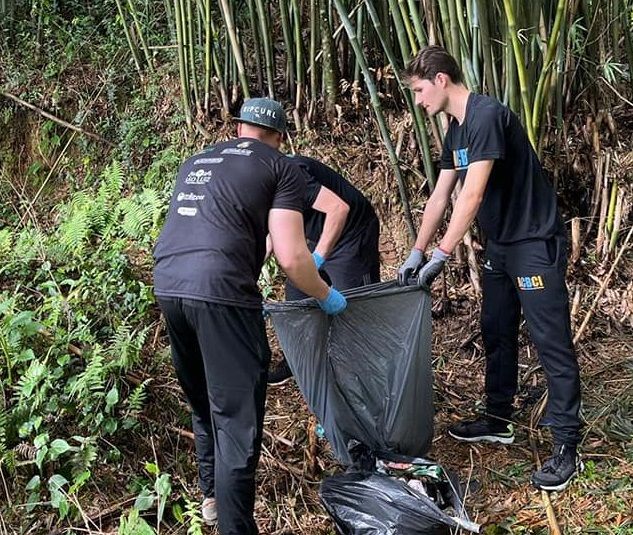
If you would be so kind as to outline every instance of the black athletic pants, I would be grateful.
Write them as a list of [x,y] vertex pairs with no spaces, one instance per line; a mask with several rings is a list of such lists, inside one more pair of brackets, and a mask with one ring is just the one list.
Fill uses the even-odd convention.
[[486,251],[483,273],[482,333],[486,356],[486,389],[488,413],[506,419],[511,418],[513,398],[517,390],[518,372],[518,339],[521,309],[526,320],[531,339],[536,347],[547,380],[548,394],[547,416],[551,423],[552,433],[556,443],[575,445],[580,441],[579,428],[580,386],[579,369],[572,343],[568,297],[565,279],[567,261],[565,236],[560,234],[548,240],[532,240],[509,245],[500,245],[489,241]]
[[198,300],[159,297],[158,301],[166,319],[175,371],[193,412],[193,426],[198,463],[200,484],[204,497],[216,497],[219,533],[223,535],[249,535],[258,533],[253,516],[255,493],[255,473],[260,453],[263,425],[268,366],[270,354],[261,310],[222,305]]
[[[342,241],[321,269],[320,274],[324,280],[338,290],[345,290],[359,287],[374,283],[380,282],[379,233],[379,220],[375,218],[367,226],[362,234],[351,240]],[[302,300],[309,297],[295,287],[291,282],[286,281],[286,301]],[[314,250],[316,243],[309,240],[308,245],[310,252]]]

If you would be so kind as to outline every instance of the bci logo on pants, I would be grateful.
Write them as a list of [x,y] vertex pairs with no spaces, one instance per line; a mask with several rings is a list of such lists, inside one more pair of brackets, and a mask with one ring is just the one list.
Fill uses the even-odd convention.
[[535,275],[533,276],[521,276],[517,277],[517,284],[519,289],[524,291],[537,290],[541,290],[545,289],[543,278],[541,275]]

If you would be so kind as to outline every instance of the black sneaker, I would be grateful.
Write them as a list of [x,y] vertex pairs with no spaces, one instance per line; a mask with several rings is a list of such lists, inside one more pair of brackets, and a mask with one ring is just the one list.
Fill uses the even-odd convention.
[[477,420],[462,422],[450,428],[448,434],[452,437],[458,440],[468,442],[493,442],[505,444],[510,444],[514,442],[514,429],[513,424],[487,418],[481,418]]
[[547,491],[562,491],[568,486],[572,479],[585,468],[577,452],[576,447],[564,445],[555,445],[553,455],[544,462],[541,469],[532,473],[532,482],[533,486],[539,489]]
[[268,380],[268,384],[273,385],[279,385],[284,384],[290,380],[293,375],[285,359],[284,359],[276,365],[273,369],[269,371]]

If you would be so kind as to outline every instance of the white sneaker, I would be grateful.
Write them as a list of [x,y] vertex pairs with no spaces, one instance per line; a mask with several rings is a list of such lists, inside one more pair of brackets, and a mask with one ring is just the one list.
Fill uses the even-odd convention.
[[202,518],[206,525],[212,525],[216,524],[217,520],[217,515],[216,502],[215,498],[205,498],[202,503],[201,510]]

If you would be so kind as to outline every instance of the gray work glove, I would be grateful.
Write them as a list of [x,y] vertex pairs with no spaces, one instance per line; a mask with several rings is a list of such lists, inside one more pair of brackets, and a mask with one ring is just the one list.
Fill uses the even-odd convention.
[[420,285],[431,288],[430,287],[432,283],[441,272],[447,259],[451,256],[437,247],[433,251],[430,259],[421,269],[418,276],[418,281]]
[[425,261],[424,253],[420,250],[416,248],[413,248],[404,264],[399,269],[397,275],[397,281],[399,286],[407,286],[409,277],[415,276],[417,272],[424,263]]

